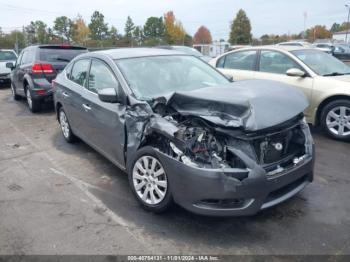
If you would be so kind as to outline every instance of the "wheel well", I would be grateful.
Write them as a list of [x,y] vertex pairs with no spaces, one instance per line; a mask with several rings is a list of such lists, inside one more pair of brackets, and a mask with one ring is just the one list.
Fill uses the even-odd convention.
[[316,127],[318,125],[319,125],[322,112],[325,106],[331,102],[338,100],[343,100],[341,99],[349,100],[350,102],[350,96],[344,95],[337,95],[328,98],[321,102],[321,103],[318,107],[315,122]]
[[30,85],[29,84],[27,80],[25,79],[24,78],[23,86],[25,93],[26,91],[26,86]]
[[63,105],[59,102],[57,102],[56,105],[56,117],[59,122],[59,114],[58,116],[59,112],[59,111],[62,106]]

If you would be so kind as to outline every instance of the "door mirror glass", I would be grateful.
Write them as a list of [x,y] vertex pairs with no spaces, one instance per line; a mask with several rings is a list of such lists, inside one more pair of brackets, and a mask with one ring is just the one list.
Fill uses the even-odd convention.
[[6,68],[8,68],[12,70],[15,68],[14,63],[12,62],[7,62],[6,64]]
[[287,70],[286,74],[289,76],[296,77],[303,77],[305,76],[305,72],[297,68],[292,68],[288,70]]
[[98,96],[101,101],[108,103],[118,103],[119,101],[117,93],[115,89],[113,88],[107,88],[99,90],[98,91]]

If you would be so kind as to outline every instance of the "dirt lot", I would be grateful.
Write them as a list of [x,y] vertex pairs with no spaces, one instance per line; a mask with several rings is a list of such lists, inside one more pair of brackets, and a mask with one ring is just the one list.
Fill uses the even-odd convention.
[[129,189],[126,175],[81,141],[71,146],[63,140],[52,108],[48,106],[41,114],[30,114],[24,101],[16,102],[11,98],[9,89],[1,88],[0,95],[0,254],[195,254],[350,254],[350,171],[350,144],[329,140],[318,132],[313,130],[317,148],[317,157],[315,181],[300,194],[286,203],[247,218],[212,218],[196,216],[178,207],[163,215],[156,215],[146,212],[139,207]]

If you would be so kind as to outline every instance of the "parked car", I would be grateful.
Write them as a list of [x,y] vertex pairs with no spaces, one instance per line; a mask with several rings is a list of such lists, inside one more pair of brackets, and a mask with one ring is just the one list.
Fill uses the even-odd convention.
[[309,99],[310,105],[305,112],[308,122],[314,125],[321,125],[328,135],[336,139],[343,140],[350,140],[350,69],[347,65],[330,55],[315,49],[309,49],[297,47],[275,47],[264,46],[262,47],[254,47],[227,53],[211,61],[210,63],[224,73],[231,76],[236,80],[255,79],[265,79],[278,81],[295,86],[300,90],[302,90]]
[[333,50],[333,56],[343,61],[350,61],[350,47],[348,45],[344,44],[335,44]]
[[5,66],[9,62],[15,62],[17,58],[17,54],[12,50],[4,49],[0,49],[0,84],[5,83],[10,83],[11,79],[11,70]]
[[307,101],[303,93],[285,84],[269,81],[251,81],[232,83],[222,74],[200,59],[176,51],[149,48],[111,50],[88,53],[75,58],[53,82],[55,107],[64,138],[70,143],[77,136],[94,148],[128,174],[130,185],[135,196],[145,209],[155,212],[165,211],[174,202],[195,213],[207,215],[249,215],[282,202],[296,194],[313,180],[313,143],[308,126],[303,119],[303,111],[307,106]]
[[20,54],[15,64],[12,61],[7,63],[6,67],[12,70],[11,77],[11,86],[13,98],[18,101],[21,97],[26,97],[29,108],[32,112],[38,112],[45,101],[52,100],[52,91],[51,82],[75,56],[87,52],[87,48],[83,47],[66,45],[38,45],[25,48]]
[[186,46],[158,46],[157,48],[172,50],[180,51],[190,55],[192,55],[201,59],[206,62],[209,62],[212,58],[204,55],[194,48],[193,48]]
[[291,41],[287,42],[282,42],[277,44],[277,46],[289,46],[300,47],[311,48],[313,47],[311,43],[303,41]]
[[316,43],[312,45],[314,46],[314,47],[319,49],[321,51],[325,52],[329,54],[333,54],[334,49],[334,45],[331,43]]

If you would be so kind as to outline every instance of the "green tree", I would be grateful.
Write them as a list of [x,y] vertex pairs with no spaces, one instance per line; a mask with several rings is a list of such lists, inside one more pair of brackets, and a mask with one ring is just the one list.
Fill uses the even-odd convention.
[[146,22],[143,28],[143,33],[145,38],[148,39],[155,39],[159,40],[164,37],[165,33],[165,28],[162,17],[149,17]]
[[133,33],[135,29],[135,25],[132,20],[130,16],[128,16],[127,19],[124,30],[125,34],[125,38],[126,38],[128,44],[132,46],[133,44]]
[[337,23],[333,23],[332,28],[331,26],[330,32],[333,33],[337,32],[341,30],[341,25]]
[[240,9],[231,25],[231,30],[229,38],[229,41],[232,45],[237,44],[249,44],[252,40],[251,27],[251,23],[244,10]]
[[143,44],[144,40],[144,32],[141,26],[136,26],[133,32],[133,38],[137,46],[141,46]]
[[97,11],[95,11],[92,16],[91,19],[91,23],[90,21],[89,27],[91,35],[91,38],[94,40],[99,40],[99,41],[103,40],[104,37],[108,35],[108,25],[104,20],[104,15],[101,13]]
[[24,31],[25,33],[26,45],[30,45],[36,43],[37,43],[36,35],[35,24],[32,20],[29,25],[25,26]]
[[53,28],[57,35],[64,39],[68,42],[70,42],[73,37],[74,33],[74,25],[73,21],[69,18],[65,16],[60,16],[55,19]]
[[40,21],[36,21],[34,22],[35,32],[38,43],[45,44],[47,44],[49,42],[49,38],[47,26],[44,22]]

